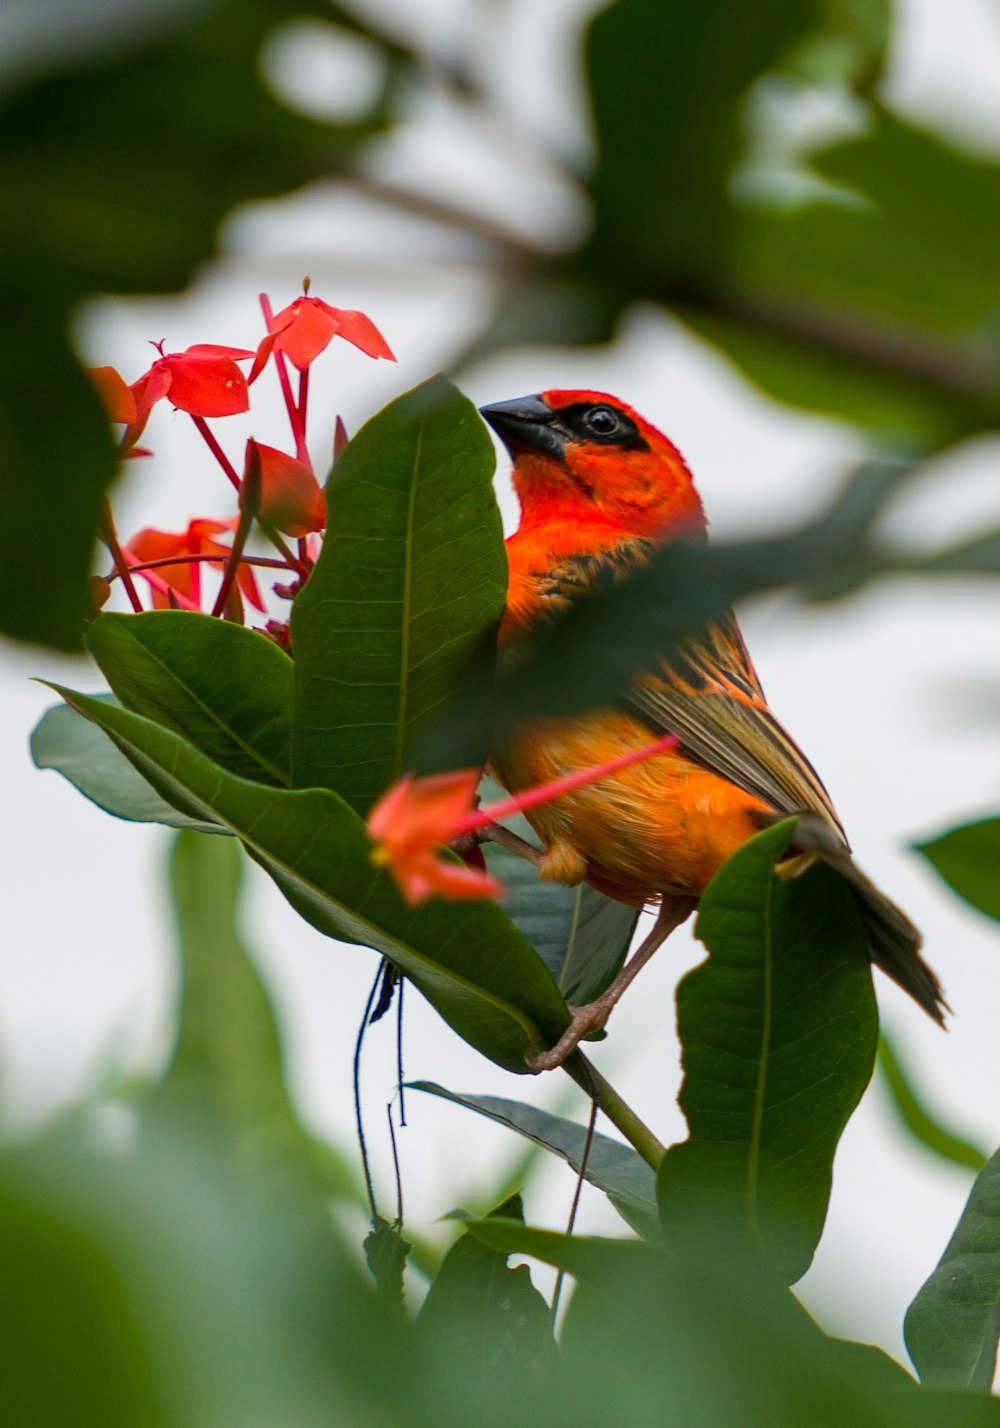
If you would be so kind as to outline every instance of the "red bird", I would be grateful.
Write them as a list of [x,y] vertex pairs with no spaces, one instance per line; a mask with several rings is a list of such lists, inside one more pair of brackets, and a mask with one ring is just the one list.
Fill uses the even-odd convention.
[[[849,881],[864,922],[872,960],[899,983],[940,1024],[943,1004],[938,980],[919,956],[920,936],[908,919],[856,867],[832,802],[812,766],[770,710],[732,614],[634,680],[620,706],[577,718],[541,720],[519,730],[491,755],[500,782],[514,793],[603,762],[667,732],[678,735],[680,747],[537,808],[526,815],[545,845],[538,862],[542,877],[571,885],[585,880],[612,897],[637,906],[655,903],[660,909],[656,927],[609,991],[589,1007],[577,1010],[568,1035],[536,1061],[541,1068],[560,1064],[587,1032],[602,1025],[624,988],[674,927],[687,918],[710,879],[730,854],[768,823],[793,814],[802,815],[791,852],[831,862]],[[689,470],[676,447],[630,407],[600,392],[555,390],[481,408],[513,456],[513,479],[521,507],[521,524],[507,542],[510,576],[501,646],[514,651],[541,617],[563,608],[608,572],[631,571],[666,541],[706,538],[706,519]]]

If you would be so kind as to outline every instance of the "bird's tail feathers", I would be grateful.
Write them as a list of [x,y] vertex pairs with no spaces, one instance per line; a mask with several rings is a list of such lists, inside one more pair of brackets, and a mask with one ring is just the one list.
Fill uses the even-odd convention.
[[949,1010],[936,975],[920,956],[922,935],[906,916],[858,867],[832,828],[816,815],[811,813],[800,815],[792,845],[791,871],[795,871],[800,859],[821,858],[844,877],[856,901],[868,939],[871,960],[900,986],[940,1025],[944,1026],[944,1012]]

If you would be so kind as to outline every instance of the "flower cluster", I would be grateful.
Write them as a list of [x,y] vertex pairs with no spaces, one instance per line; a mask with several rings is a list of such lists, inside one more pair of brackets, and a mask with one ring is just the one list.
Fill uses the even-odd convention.
[[[372,358],[395,358],[375,324],[362,312],[338,308],[310,294],[307,279],[303,294],[275,315],[266,296],[260,298],[266,333],[255,349],[198,343],[177,354],[164,352],[161,344],[153,344],[159,354],[144,374],[129,384],[113,367],[92,368],[91,375],[110,420],[122,428],[117,448],[123,460],[152,455],[139,444],[153,408],[162,400],[188,415],[238,496],[239,515],[229,518],[196,517],[181,531],[142,530],[123,543],[118,537],[110,507],[106,503],[100,532],[114,562],[112,572],[94,582],[98,603],[104,603],[116,578],[121,580],[136,611],[144,608],[134,577],[143,578],[154,607],[202,610],[202,566],[208,564],[223,575],[210,613],[242,622],[245,604],[265,611],[254,567],[283,572],[283,582],[274,587],[278,596],[292,596],[306,580],[318,554],[316,541],[326,522],[326,502],[306,444],[310,366],[337,336]],[[276,371],[291,429],[291,453],[249,439],[239,469],[226,453],[209,421],[249,411],[251,388],[270,363]],[[273,546],[274,555],[249,554],[246,543],[256,530]],[[338,417],[333,446],[334,459],[347,439]],[[267,631],[282,641],[287,638],[287,625],[270,621]]]

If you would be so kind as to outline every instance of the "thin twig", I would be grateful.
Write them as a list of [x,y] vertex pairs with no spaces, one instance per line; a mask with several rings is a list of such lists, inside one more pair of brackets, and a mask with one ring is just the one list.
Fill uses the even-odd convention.
[[396,1057],[397,1067],[397,1080],[399,1097],[400,1127],[406,1128],[404,1087],[405,1083],[403,1061],[403,1009],[405,978],[400,976],[397,987]]
[[[567,1238],[572,1236],[575,1225],[581,1199],[583,1186],[594,1140],[598,1108],[596,1093],[592,1093],[590,1101],[591,1109],[572,1203],[565,1233]],[[551,1313],[553,1329],[555,1328],[561,1295],[566,1271],[560,1267],[555,1283],[551,1305]]]
[[[224,553],[203,553],[163,557],[149,561],[132,563],[129,568],[132,574],[172,565],[212,562],[224,565],[229,557],[229,552]],[[282,559],[266,557],[250,556],[244,554],[241,558],[241,564],[285,570],[289,569],[288,563]],[[125,578],[120,570],[113,570],[105,578],[110,582],[119,577]]]
[[397,1206],[396,1225],[401,1228],[403,1222],[403,1186],[395,1130],[392,1117],[392,1101],[386,1105],[387,1116],[397,1195]]
[[353,1090],[356,1126],[360,1154],[367,1195],[373,1224],[377,1217],[377,1209],[369,1159],[364,1131],[361,1105],[360,1082],[361,1053],[369,1016],[377,994],[382,973],[381,965],[369,993],[357,1035],[353,1059]]

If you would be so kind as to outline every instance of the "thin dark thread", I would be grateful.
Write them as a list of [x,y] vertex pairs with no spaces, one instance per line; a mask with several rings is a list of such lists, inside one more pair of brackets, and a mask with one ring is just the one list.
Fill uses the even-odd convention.
[[397,1080],[399,1103],[399,1122],[400,1128],[406,1128],[404,1080],[403,1031],[403,1006],[405,979],[400,977],[397,989],[398,1000],[397,1005],[396,1044]]
[[[582,1191],[594,1139],[598,1109],[595,1084],[586,1067],[586,1078],[590,1084],[591,1109],[572,1203],[565,1234],[568,1238],[572,1236],[582,1195]],[[566,1270],[560,1269],[557,1275],[551,1306],[551,1315],[554,1330],[556,1322]]]
[[396,1224],[397,1228],[401,1228],[403,1223],[403,1192],[402,1179],[396,1138],[392,1115],[392,1102],[390,1101],[386,1106],[387,1117],[396,1185],[397,1199],[397,1209]]
[[360,1090],[360,1072],[362,1047],[372,1007],[379,988],[382,972],[380,965],[366,1002],[356,1040],[353,1062],[353,1084],[354,1102],[357,1136],[368,1200],[373,1224],[378,1217],[371,1171],[363,1125]]

